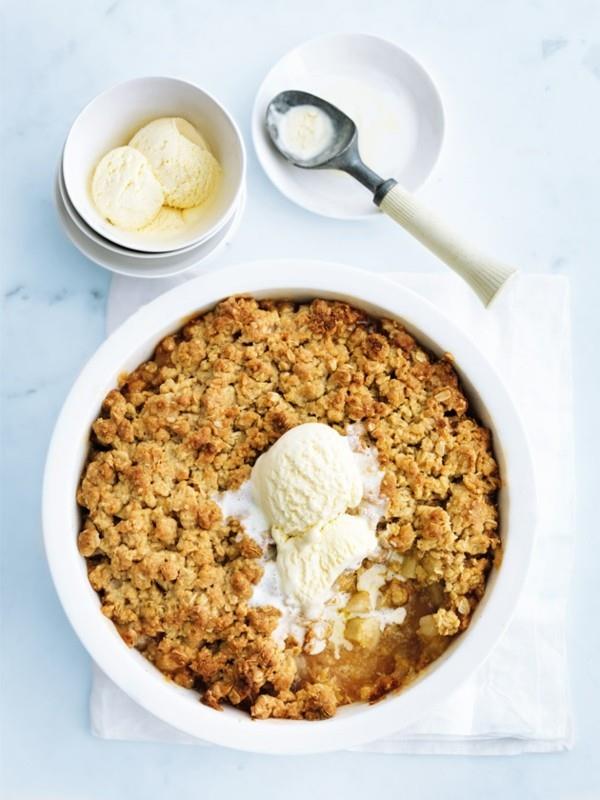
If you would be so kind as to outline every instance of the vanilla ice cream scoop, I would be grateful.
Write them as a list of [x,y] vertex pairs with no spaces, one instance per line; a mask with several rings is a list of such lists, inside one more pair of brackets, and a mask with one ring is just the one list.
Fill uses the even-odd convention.
[[141,152],[131,147],[123,146],[109,151],[98,163],[92,178],[92,194],[95,205],[103,216],[114,225],[125,230],[137,230],[151,223],[157,216],[164,202],[164,194],[160,183],[156,177],[149,162]]
[[288,536],[273,528],[273,535],[277,548],[277,565],[282,587],[290,603],[300,607],[309,618],[315,616],[331,594],[332,586],[344,570],[357,567],[365,557],[377,549],[377,537],[364,518],[347,514],[342,514],[322,526],[317,526],[301,536]]
[[173,208],[164,205],[151,223],[143,228],[143,233],[157,234],[159,235],[176,233],[184,229],[186,224],[181,210]]
[[309,105],[299,105],[289,109],[279,122],[279,144],[292,156],[297,159],[308,159],[313,158],[323,152],[335,138],[335,133],[333,125],[329,116],[317,106]]
[[159,118],[147,124],[134,135],[129,144],[145,156],[150,163],[156,177],[164,189],[166,205],[182,209],[191,208],[204,202],[215,188],[220,172],[219,164],[208,148],[205,141],[190,123],[180,118]]
[[327,425],[318,423],[307,423],[293,428],[287,432],[265,453],[257,461],[252,472],[253,489],[257,499],[274,529],[285,535],[298,535],[317,525],[329,522],[348,509],[356,507],[362,499],[363,489],[361,474],[346,438]]

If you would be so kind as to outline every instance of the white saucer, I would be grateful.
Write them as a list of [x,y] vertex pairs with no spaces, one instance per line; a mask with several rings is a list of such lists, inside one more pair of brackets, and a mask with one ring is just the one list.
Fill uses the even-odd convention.
[[367,147],[361,148],[361,126],[363,130],[363,144],[369,144],[364,135],[366,114],[362,112],[363,119],[355,119],[359,132],[359,147],[367,164],[384,178],[396,178],[403,187],[413,191],[421,186],[432,170],[440,153],[444,132],[444,115],[440,96],[430,76],[414,58],[392,42],[374,36],[359,34],[340,34],[311,40],[292,50],[274,66],[258,90],[252,115],[252,136],[258,158],[268,176],[284,195],[301,206],[318,214],[343,219],[377,218],[380,214],[367,190],[347,175],[331,170],[302,170],[286,162],[271,144],[264,125],[265,113],[269,102],[279,92],[288,89],[305,90],[329,99],[352,117],[357,115],[356,95],[369,98],[359,104],[367,110],[371,104],[384,108],[390,123],[368,131],[370,140],[374,135],[385,136],[385,156],[382,163],[368,163]]
[[179,252],[148,260],[143,260],[124,254],[114,252],[92,240],[74,222],[65,207],[59,186],[58,174],[54,186],[54,197],[60,223],[67,236],[80,252],[95,263],[115,273],[138,278],[162,278],[178,274],[192,268],[216,254],[234,235],[242,218],[246,201],[246,191],[244,187],[234,216],[209,240],[183,252]]

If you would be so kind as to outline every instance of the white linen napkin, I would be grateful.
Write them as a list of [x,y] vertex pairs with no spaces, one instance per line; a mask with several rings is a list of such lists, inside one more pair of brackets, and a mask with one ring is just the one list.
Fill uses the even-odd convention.
[[[522,415],[530,441],[535,466],[539,501],[539,527],[531,570],[511,624],[483,666],[431,714],[394,735],[354,749],[359,751],[395,753],[494,755],[569,750],[573,742],[566,655],[566,603],[574,544],[574,471],[569,301],[569,283],[563,276],[523,275],[513,282],[489,310],[484,310],[469,289],[453,276],[393,273],[388,276],[424,295],[463,329],[479,346],[503,376]],[[92,732],[101,738],[209,744],[179,732],[139,707],[94,666],[91,702]],[[187,278],[158,281],[142,281],[114,276],[107,308],[107,333],[142,304]]]

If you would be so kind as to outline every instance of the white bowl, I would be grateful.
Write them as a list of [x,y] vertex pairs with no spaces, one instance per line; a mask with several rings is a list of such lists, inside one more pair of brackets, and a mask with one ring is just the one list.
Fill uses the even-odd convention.
[[75,224],[76,213],[71,207],[67,207],[68,198],[63,198],[60,188],[60,175],[56,176],[54,191],[54,200],[60,224],[72,244],[85,256],[97,264],[115,273],[137,278],[161,278],[173,276],[190,270],[214,256],[232,239],[242,219],[246,201],[246,192],[244,187],[233,215],[211,238],[183,251],[158,255],[152,259],[140,259],[130,251],[115,252],[105,247],[103,241],[96,241],[90,228],[79,218]]
[[[85,647],[106,675],[142,707],[176,728],[201,739],[237,749],[271,753],[306,753],[342,749],[392,734],[430,711],[440,701],[452,693],[486,658],[509,622],[528,570],[535,528],[535,497],[530,456],[520,420],[499,377],[473,344],[433,306],[416,294],[380,276],[340,265],[299,260],[247,263],[198,278],[172,290],[140,309],[108,338],[84,368],[66,400],[54,430],[46,464],[43,493],[43,523],[46,552],[54,582],[66,614]],[[120,376],[148,358],[161,338],[177,329],[190,314],[205,311],[230,294],[249,294],[257,297],[305,299],[317,296],[348,301],[372,314],[397,318],[434,353],[452,352],[475,411],[492,432],[503,481],[500,503],[504,555],[501,567],[491,572],[487,591],[477,609],[470,626],[414,684],[374,705],[356,704],[341,708],[333,719],[315,722],[282,720],[253,721],[243,712],[227,707],[220,713],[200,704],[196,693],[173,685],[139,653],[126,647],[111,621],[101,615],[98,597],[88,582],[85,561],[78,553],[76,541],[81,516],[74,497],[87,453],[90,427],[107,392],[116,385]]]
[[[305,42],[288,53],[273,67],[258,90],[252,114],[252,136],[258,158],[269,178],[282,193],[298,205],[321,215],[343,219],[374,219],[382,216],[368,191],[348,175],[332,170],[303,170],[287,162],[274,147],[265,129],[265,113],[270,100],[281,91],[291,89],[308,91],[331,101],[354,118],[358,109],[363,118],[356,118],[359,148],[367,164],[384,178],[395,178],[407,189],[413,191],[419,188],[431,172],[439,156],[444,134],[444,112],[439,94],[430,76],[412,56],[394,43],[378,37],[362,34],[336,34]],[[365,133],[374,134],[368,127],[371,106],[380,106],[386,110],[382,125],[384,140],[376,152],[384,156],[379,163],[370,158]],[[403,123],[397,128],[399,118]]]
[[[152,260],[160,260],[172,255],[178,256],[195,248],[202,244],[197,242],[167,253],[163,252],[144,252],[123,247],[101,236],[88,225],[78,213],[71,201],[65,187],[61,161],[57,174],[56,182],[64,208],[73,222],[85,236],[100,247],[119,255],[129,258],[147,261]],[[226,228],[231,218],[209,240],[203,240],[205,244]],[[242,192],[246,191],[244,185]]]
[[[101,236],[123,247],[141,252],[162,253],[174,251],[205,241],[215,234],[231,217],[236,207],[245,178],[246,155],[242,137],[234,120],[223,106],[203,89],[182,80],[166,77],[147,77],[136,79],[114,86],[96,97],[81,112],[71,127],[64,147],[63,162],[64,183],[71,202],[84,221]],[[182,116],[199,129],[222,167],[222,176],[215,194],[207,202],[202,215],[183,232],[159,239],[152,239],[138,231],[122,231],[105,220],[94,205],[90,189],[93,172],[100,159],[112,148],[126,144],[137,130],[150,121],[163,116]]]
[[[98,247],[93,250],[103,255],[103,260],[121,267],[138,261],[136,276],[146,277],[146,272],[154,277],[155,273],[153,265],[147,262],[156,262],[155,267],[169,263],[188,263],[185,256],[193,251],[197,255],[203,249],[207,253],[219,243],[228,232],[232,230],[234,219],[239,224],[241,213],[245,207],[246,195],[246,185],[244,181],[237,205],[234,209],[232,214],[221,228],[209,238],[175,251],[150,253],[146,253],[122,247],[113,243],[96,233],[78,214],[69,197],[65,187],[60,164],[56,177],[56,190],[60,196],[62,207],[72,222],[84,236]],[[146,262],[147,271],[139,262]]]

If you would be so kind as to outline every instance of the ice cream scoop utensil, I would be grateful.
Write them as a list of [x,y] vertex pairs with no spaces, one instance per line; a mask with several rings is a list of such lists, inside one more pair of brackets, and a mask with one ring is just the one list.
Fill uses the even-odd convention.
[[[296,166],[306,169],[336,169],[348,173],[373,193],[373,202],[386,214],[403,227],[443,261],[470,285],[484,304],[488,305],[507,280],[516,273],[516,269],[484,254],[465,241],[410,193],[402,188],[395,179],[384,179],[364,164],[359,154],[357,129],[353,120],[335,106],[321,98],[303,91],[290,90],[279,93],[269,104],[266,114],[266,129],[275,146],[284,157]],[[332,124],[332,135],[325,141],[321,151],[306,157],[300,152],[291,149],[282,133],[283,120],[289,111],[300,106],[310,106],[326,114]]]

